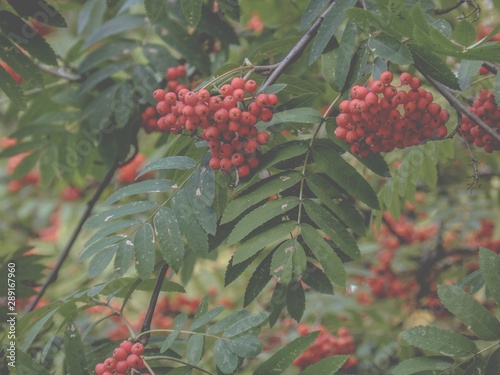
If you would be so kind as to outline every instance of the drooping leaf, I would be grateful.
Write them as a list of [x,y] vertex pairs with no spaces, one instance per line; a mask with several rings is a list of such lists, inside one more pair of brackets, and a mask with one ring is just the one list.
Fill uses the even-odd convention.
[[228,265],[226,269],[224,283],[225,281],[225,286],[229,285],[231,283],[239,277],[249,266],[257,256],[259,254],[255,254],[255,255],[251,257],[244,261],[237,264],[233,264],[233,257],[230,259]]
[[225,308],[222,306],[213,309],[207,312],[196,319],[191,323],[190,328],[193,331],[207,324],[212,321],[212,320],[223,312]]
[[465,375],[480,375],[487,374],[485,371],[486,363],[484,359],[480,356],[475,356],[470,362],[466,368],[465,369]]
[[343,287],[346,281],[346,273],[342,263],[339,257],[331,247],[314,228],[307,224],[301,224],[301,234],[306,244],[318,260],[320,263],[325,273],[332,282]]
[[288,236],[293,229],[298,225],[296,221],[289,220],[281,223],[275,226],[259,232],[247,240],[242,242],[234,254],[233,263],[237,264],[249,258],[267,246],[282,240],[286,236]]
[[144,3],[146,11],[146,14],[152,24],[156,23],[164,14],[163,14],[165,7],[166,3],[162,0],[145,0]]
[[132,62],[126,61],[122,61],[114,64],[109,65],[103,68],[98,70],[94,73],[88,76],[81,86],[78,92],[80,95],[88,91],[99,83],[115,74],[124,70],[131,66],[132,66]]
[[276,216],[283,215],[288,211],[296,207],[300,203],[297,197],[283,197],[269,202],[257,208],[245,216],[237,223],[227,239],[227,244],[231,245],[236,243],[247,237],[253,230],[263,225]]
[[219,370],[224,374],[233,374],[236,369],[238,365],[238,356],[231,351],[230,347],[228,342],[222,339],[217,339],[214,346],[213,350],[216,364]]
[[156,170],[165,170],[174,169],[185,170],[194,169],[196,166],[196,162],[191,157],[185,156],[170,156],[165,158],[158,160],[147,165],[137,176],[137,178],[149,172]]
[[300,37],[294,36],[278,40],[274,40],[266,43],[259,44],[257,48],[250,54],[249,59],[251,61],[254,63],[258,63],[280,54],[288,51],[295,46],[300,39]]
[[37,87],[43,87],[43,79],[39,69],[32,61],[32,60],[19,50],[19,48],[6,38],[0,34],[0,59],[17,72],[23,79],[33,83]]
[[150,193],[155,193],[166,192],[179,187],[174,182],[167,180],[148,180],[135,183],[121,188],[110,195],[105,201],[102,205],[109,205],[117,201],[126,197],[139,194]]
[[83,247],[84,250],[88,248],[97,241],[103,238],[108,236],[113,233],[121,231],[125,229],[132,228],[130,227],[141,225],[142,221],[135,219],[125,219],[127,220],[114,221],[107,224],[103,226],[87,240]]
[[345,14],[344,9],[351,7],[357,2],[354,0],[338,0],[335,4],[328,14],[327,14],[319,28],[316,36],[312,44],[309,60],[309,64],[314,63],[320,56],[325,49],[339,27],[345,19]]
[[300,23],[300,30],[302,31],[310,27],[313,22],[321,13],[321,12],[329,2],[329,0],[311,0],[306,8],[303,13]]
[[421,357],[408,359],[400,363],[394,368],[392,370],[392,374],[397,375],[407,375],[416,374],[425,371],[443,371],[449,369],[454,363],[453,359],[446,357],[435,357],[427,356],[425,357]]
[[[258,266],[251,276],[244,294],[244,307],[248,306],[262,291],[271,279],[271,264],[273,257],[274,252],[270,252]],[[244,264],[245,262],[239,263]]]
[[143,15],[131,14],[125,14],[111,19],[104,23],[97,29],[92,32],[85,41],[81,48],[83,50],[85,50],[94,44],[108,37],[119,34],[123,33],[126,31],[135,29],[146,25]]
[[310,199],[304,200],[304,207],[307,213],[313,221],[324,233],[328,235],[335,244],[349,257],[354,260],[360,258],[360,252],[356,243],[348,231],[338,222],[337,222],[327,210]]
[[79,257],[79,261],[83,261],[91,257],[108,247],[112,246],[118,242],[124,240],[124,236],[115,235],[117,236],[112,236],[103,238],[93,243],[87,247],[83,247],[83,250]]
[[337,373],[338,370],[340,370],[349,357],[348,355],[332,355],[321,360],[311,365],[310,365],[301,372],[301,375],[328,375]]
[[162,207],[157,213],[154,218],[154,223],[155,231],[163,257],[176,273],[178,273],[183,262],[185,249],[179,224],[175,214],[173,210],[167,207]]
[[204,345],[204,336],[195,334],[190,336],[187,342],[186,353],[186,358],[188,363],[193,365],[197,365],[200,361],[203,355]]
[[57,64],[57,59],[56,55],[45,39],[38,34],[32,27],[16,15],[6,10],[0,10],[0,29],[16,44],[28,52],[30,55],[44,63],[56,66]]
[[155,71],[166,71],[168,67],[176,66],[178,63],[168,50],[162,45],[158,44],[145,44],[143,47],[143,53],[148,60]]
[[22,90],[20,86],[4,68],[0,65],[0,87],[16,107],[21,110],[26,108],[26,101]]
[[[297,281],[301,275],[302,271],[299,269],[305,269],[306,257],[303,249],[299,242],[294,239],[290,239],[283,243],[274,251],[270,271],[271,275],[277,278],[278,282],[286,286],[290,283],[293,279]],[[297,259],[301,259],[304,263],[301,265],[296,265],[294,264]],[[302,256],[297,257],[293,255],[297,252],[302,253]]]
[[219,0],[218,3],[219,7],[223,14],[237,21],[241,20],[240,19],[240,6],[238,2],[238,0]]
[[485,374],[492,374],[499,373],[500,371],[500,348],[499,348],[493,352],[488,360],[486,367],[486,371]]
[[476,39],[476,31],[473,25],[467,20],[463,19],[457,23],[453,35],[454,39],[463,46],[467,47],[474,43]]
[[460,88],[464,90],[468,89],[471,85],[474,79],[477,75],[479,70],[482,63],[481,61],[461,60],[458,72],[458,80]]
[[352,22],[348,22],[343,32],[335,67],[335,78],[337,87],[343,88],[348,76],[350,69],[352,65],[351,60],[354,54],[356,45],[357,33],[357,29],[356,24]]
[[374,209],[379,209],[378,198],[369,184],[361,175],[334,150],[328,147],[321,145],[315,146],[314,155],[314,160],[323,171],[339,185],[355,197]]
[[242,318],[224,330],[223,337],[233,337],[241,334],[253,328],[258,327],[265,323],[269,316],[269,313],[264,311],[257,313],[248,315]]
[[423,326],[417,326],[403,332],[401,336],[408,343],[421,349],[439,353],[448,356],[463,357],[477,353],[478,349],[474,342],[467,337],[451,331],[448,331],[433,327]]
[[157,203],[150,201],[138,201],[124,204],[104,211],[99,213],[92,216],[85,222],[84,227],[86,229],[92,229],[99,228],[109,222],[127,215],[132,215],[148,211],[158,207]]
[[179,330],[176,330],[172,332],[168,334],[168,335],[162,344],[160,349],[160,353],[164,353],[165,352],[169,349],[177,338],[179,336],[180,332]]
[[70,375],[84,375],[88,373],[87,366],[87,362],[80,334],[79,333],[75,324],[71,323],[72,324],[68,324],[64,337],[65,359],[68,373]]
[[301,320],[305,309],[305,293],[300,281],[293,281],[288,284],[286,288],[286,302],[287,310],[291,317],[298,322]]
[[284,370],[290,366],[293,360],[309,347],[316,339],[319,334],[319,331],[315,331],[294,340],[282,348],[259,366],[253,373],[253,375],[278,375],[282,374]]
[[469,328],[473,332],[479,337],[484,340],[496,340],[500,338],[500,323],[485,307],[475,300],[467,293],[457,286],[445,285],[438,285],[438,295],[443,305]]
[[302,155],[307,151],[308,147],[304,142],[300,141],[293,141],[284,143],[270,150],[262,156],[261,161],[259,164],[259,169],[264,170],[269,168],[281,162],[292,159]]
[[245,335],[232,338],[228,343],[229,349],[235,354],[240,357],[245,358],[254,357],[258,355],[262,350],[262,344],[258,337],[251,335]]
[[18,180],[22,178],[23,177],[34,168],[40,156],[41,151],[37,150],[36,150],[23,158],[12,173],[11,178],[14,180]]
[[145,223],[142,227],[139,228],[134,237],[135,256],[136,262],[135,264],[139,277],[144,280],[148,279],[151,275],[154,269],[155,262],[154,241],[153,227],[149,223]]
[[371,11],[353,7],[345,10],[347,17],[359,27],[365,29],[372,30],[372,31],[384,29],[384,22],[382,16],[376,13]]
[[482,274],[489,292],[490,292],[497,305],[500,306],[500,257],[491,251],[485,248],[480,248],[479,253],[479,262],[481,274]]
[[246,310],[241,310],[234,312],[227,316],[222,319],[207,329],[207,333],[212,334],[216,334],[222,332],[233,325],[238,322],[243,318],[249,315],[249,312]]
[[129,240],[125,240],[118,243],[118,248],[117,246],[114,264],[114,270],[116,275],[120,277],[124,275],[129,268],[133,258],[134,250],[134,246],[133,242]]
[[[286,110],[274,114],[272,119],[268,122],[259,122],[256,126],[259,131],[265,130],[269,127],[281,124],[295,123],[314,124],[319,123],[323,117],[320,112],[312,108],[294,108]],[[302,142],[298,142],[290,142],[290,144],[299,144]]]
[[188,23],[190,27],[196,28],[201,17],[202,1],[200,0],[186,0],[181,2],[180,1],[181,8]]
[[35,19],[39,22],[52,26],[59,27],[67,27],[65,20],[61,14],[53,7],[44,0],[8,0],[8,2],[20,16],[27,19],[27,18],[31,17]]
[[275,287],[271,297],[271,301],[269,307],[270,314],[269,319],[269,323],[270,327],[273,327],[279,318],[286,304],[286,288],[284,285],[277,283]]
[[394,38],[384,33],[382,33],[374,37],[370,38],[368,45],[378,56],[382,58],[390,61],[396,64],[405,65],[413,63],[413,60],[410,51],[406,45],[400,42]]
[[240,196],[230,201],[226,207],[221,220],[221,224],[227,223],[233,220],[250,207],[271,196],[282,192],[298,183],[302,179],[302,174],[297,171],[285,171],[262,180],[257,184],[253,186]]

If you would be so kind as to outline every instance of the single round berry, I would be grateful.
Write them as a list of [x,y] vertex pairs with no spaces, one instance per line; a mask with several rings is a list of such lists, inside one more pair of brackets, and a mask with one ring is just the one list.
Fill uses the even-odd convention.
[[241,166],[245,161],[245,160],[244,156],[240,153],[234,153],[231,157],[231,161],[234,166]]
[[143,361],[138,355],[134,354],[130,354],[127,358],[126,361],[129,367],[133,368],[134,369],[140,369],[144,367]]
[[388,85],[392,82],[393,78],[393,74],[389,71],[383,71],[380,76],[380,80],[383,84]]
[[243,78],[239,77],[234,77],[231,82],[231,87],[232,85],[233,89],[244,89],[245,85],[245,81]]
[[99,363],[95,366],[94,370],[96,374],[97,375],[103,375],[106,370],[106,368],[104,364],[103,363]]
[[121,361],[125,360],[128,354],[128,352],[124,349],[120,347],[117,348],[113,350],[113,359],[114,357],[117,361]]
[[133,345],[133,343],[127,340],[125,340],[120,343],[120,348],[124,349],[127,353],[131,353],[131,349]]
[[242,178],[243,178],[249,175],[250,173],[250,166],[247,164],[243,164],[245,165],[242,165],[237,168],[239,177]]
[[253,80],[249,80],[247,81],[246,81],[244,86],[244,90],[249,93],[254,93],[257,89],[257,83]]
[[138,342],[134,344],[133,345],[131,349],[131,353],[139,356],[143,354],[145,349],[143,344],[139,342]]

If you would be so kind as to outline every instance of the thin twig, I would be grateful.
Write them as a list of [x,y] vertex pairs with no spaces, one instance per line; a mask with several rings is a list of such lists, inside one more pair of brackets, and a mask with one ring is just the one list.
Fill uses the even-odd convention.
[[334,0],[322,14],[318,18],[304,35],[290,51],[287,55],[278,65],[274,70],[262,84],[260,90],[264,89],[275,82],[288,66],[295,61],[300,57],[307,46],[314,38],[319,28],[327,14],[331,11],[335,4],[337,0]]
[[435,15],[441,15],[446,14],[456,9],[462,5],[463,4],[467,2],[467,0],[460,0],[455,4],[446,8],[440,9],[435,9],[434,12]]
[[[151,297],[146,315],[144,319],[143,324],[141,329],[141,333],[148,331],[150,331],[151,327],[151,323],[153,318],[154,311],[156,307],[159,294],[167,271],[169,267],[169,264],[164,264],[161,269],[157,277],[156,283]],[[147,333],[140,336],[140,341],[145,347],[148,342],[150,337],[150,333]]]
[[485,68],[491,73],[496,75],[498,70],[496,66],[494,64],[487,62],[483,62],[482,66]]
[[25,311],[28,312],[32,311],[36,306],[46,291],[49,285],[56,281],[58,277],[58,274],[72,247],[80,233],[85,222],[90,216],[95,205],[105,189],[111,181],[116,170],[121,165],[116,161],[108,171],[104,178],[99,185],[91,199],[87,203],[87,207],[80,220],[76,228],[61,254],[60,254],[56,264],[34,299],[27,307]]
[[59,68],[55,69],[48,66],[44,64],[38,64],[39,69],[54,76],[73,82],[78,82],[82,80],[82,76],[73,74],[67,71],[63,68]]
[[473,122],[480,127],[497,141],[500,142],[500,135],[495,130],[490,127],[480,118],[475,114],[453,95],[453,93],[445,86],[424,72],[420,70],[420,73],[437,89],[450,104],[457,112],[458,114],[465,115]]

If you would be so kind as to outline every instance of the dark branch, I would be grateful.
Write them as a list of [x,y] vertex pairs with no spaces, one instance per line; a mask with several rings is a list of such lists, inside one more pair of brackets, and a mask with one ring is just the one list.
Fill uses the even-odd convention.
[[304,35],[290,51],[285,58],[281,61],[273,72],[268,77],[261,86],[261,90],[265,89],[265,88],[274,83],[289,65],[295,61],[300,57],[307,46],[312,40],[315,36],[321,24],[326,16],[332,9],[336,2],[337,1],[333,1],[324,12],[318,18]]
[[[147,312],[142,325],[141,332],[151,331],[151,324],[161,288],[167,271],[169,267],[169,264],[164,264],[160,270],[156,282],[149,304]],[[150,333],[146,333],[140,337],[140,341],[145,347],[148,342],[150,337]]]
[[441,15],[446,14],[456,9],[466,2],[469,2],[466,0],[459,0],[457,3],[449,7],[441,9],[435,9],[434,12],[435,15]]
[[490,73],[492,73],[496,75],[498,70],[496,66],[495,65],[488,62],[483,62],[482,66],[487,69]]
[[76,228],[61,254],[60,254],[56,264],[34,299],[26,308],[26,312],[32,312],[46,291],[49,285],[56,281],[58,277],[58,274],[72,247],[80,233],[85,222],[90,216],[95,205],[105,189],[111,181],[116,170],[120,165],[117,161],[108,171],[104,178],[99,185],[91,199],[87,203],[87,207]]
[[500,142],[500,135],[495,130],[490,127],[480,118],[475,114],[454,96],[452,92],[445,86],[428,75],[420,70],[420,72],[443,96],[457,112],[458,114],[465,115],[473,122],[480,127],[497,141]]

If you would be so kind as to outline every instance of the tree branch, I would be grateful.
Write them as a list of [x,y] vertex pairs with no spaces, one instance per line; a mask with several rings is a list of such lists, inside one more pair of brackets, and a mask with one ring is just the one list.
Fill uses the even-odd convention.
[[497,141],[500,142],[500,135],[495,130],[490,127],[480,118],[475,114],[453,95],[453,94],[448,88],[425,73],[420,70],[420,73],[436,88],[457,112],[457,114],[465,115],[472,121],[490,135]]
[[[151,324],[159,295],[167,271],[169,267],[169,264],[164,264],[161,269],[157,277],[156,283],[151,297],[146,315],[144,319],[143,324],[141,329],[141,333],[151,330]],[[140,337],[140,341],[145,347],[148,342],[150,337],[150,333],[146,333]]]
[[115,162],[113,166],[108,171],[104,178],[99,185],[91,199],[87,203],[87,207],[70,239],[61,253],[54,267],[34,299],[26,308],[25,312],[33,311],[36,306],[46,291],[49,285],[56,281],[58,277],[58,274],[72,247],[79,235],[85,222],[90,216],[94,207],[104,190],[111,181],[116,170],[120,166],[119,162]]
[[435,9],[434,12],[435,15],[441,15],[446,14],[456,9],[462,5],[463,4],[467,2],[467,0],[460,0],[455,4],[446,8],[440,9]]
[[321,24],[326,16],[332,9],[336,2],[336,0],[334,0],[322,14],[318,18],[304,35],[290,51],[287,55],[277,66],[272,73],[261,85],[260,90],[264,89],[275,82],[288,66],[300,57],[307,46],[312,40],[316,34]]
[[39,69],[54,76],[65,79],[71,82],[79,82],[82,80],[82,76],[73,74],[69,72],[68,72],[63,68],[59,68],[55,69],[44,64],[38,64]]

